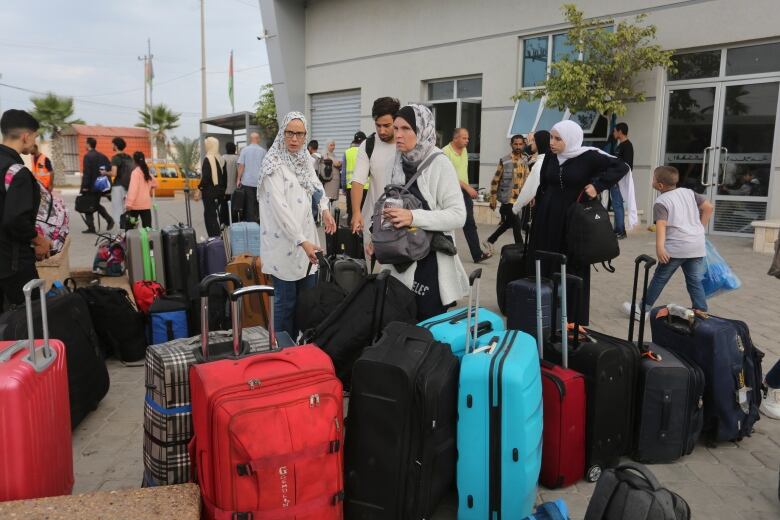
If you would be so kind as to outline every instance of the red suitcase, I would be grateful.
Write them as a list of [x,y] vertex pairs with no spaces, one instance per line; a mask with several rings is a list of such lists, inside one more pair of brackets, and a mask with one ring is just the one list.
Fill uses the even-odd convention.
[[[204,504],[205,518],[214,520],[259,519],[333,520],[342,518],[343,486],[342,426],[343,410],[342,385],[336,377],[331,359],[313,344],[280,349],[276,346],[270,351],[246,357],[217,361],[191,366],[190,377],[194,436],[191,449]],[[230,299],[240,307],[240,297],[252,293],[269,293],[273,307],[273,288],[265,286],[249,286],[233,292]],[[235,354],[240,343],[240,324],[234,319],[233,329],[239,331],[234,340]],[[269,330],[273,332],[273,314],[269,312]],[[271,332],[271,345],[277,345],[275,335]],[[240,316],[240,309],[234,308],[233,316]]]
[[[586,441],[586,396],[585,379],[583,375],[568,368],[568,333],[562,333],[563,367],[541,360],[543,408],[543,445],[540,483],[548,488],[553,489],[572,485],[583,477],[585,469]],[[536,256],[537,316],[537,337],[540,359],[543,357],[543,334],[541,294],[541,258],[561,259],[561,278],[566,280],[566,257],[560,254],[538,251]],[[561,330],[567,330],[566,293],[566,284],[562,283],[560,288]]]
[[65,346],[60,340],[49,340],[45,298],[45,283],[41,280],[33,280],[24,286],[29,337],[33,338],[33,315],[31,301],[32,290],[40,288],[44,341],[22,340],[14,342],[0,342],[0,501],[27,499],[70,494],[74,483],[72,452],[70,412]]

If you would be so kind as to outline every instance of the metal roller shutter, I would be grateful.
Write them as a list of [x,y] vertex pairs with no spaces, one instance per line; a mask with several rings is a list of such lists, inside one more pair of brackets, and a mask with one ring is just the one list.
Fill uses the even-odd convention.
[[360,90],[355,90],[316,94],[311,95],[311,139],[319,140],[320,148],[324,150],[327,142],[332,139],[336,141],[336,153],[341,154],[350,144],[355,134],[360,128]]

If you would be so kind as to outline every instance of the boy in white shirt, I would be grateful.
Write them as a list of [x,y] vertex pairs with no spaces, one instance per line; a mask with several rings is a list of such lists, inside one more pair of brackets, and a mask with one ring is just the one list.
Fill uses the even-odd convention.
[[[692,309],[707,311],[707,303],[702,281],[706,270],[705,259],[705,228],[713,212],[713,206],[704,196],[686,188],[678,188],[679,173],[676,168],[669,166],[660,166],[654,170],[652,186],[661,193],[654,204],[653,213],[657,228],[656,235],[656,250],[658,262],[644,302],[646,309],[651,308],[676,270],[681,267],[684,273],[687,289],[692,301]],[[623,306],[626,313],[630,315],[630,305],[627,301]]]

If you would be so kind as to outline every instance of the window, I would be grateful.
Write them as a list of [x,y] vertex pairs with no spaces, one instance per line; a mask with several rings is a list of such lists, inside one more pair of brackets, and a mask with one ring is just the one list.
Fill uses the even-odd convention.
[[541,102],[541,98],[529,101],[525,100],[520,100],[516,103],[509,132],[509,135],[526,134],[533,131]]
[[446,100],[455,98],[454,81],[450,80],[451,81],[432,82],[428,84],[428,100]]
[[482,82],[481,78],[470,78],[468,79],[463,79],[457,80],[457,98],[477,98],[482,96]]
[[583,111],[572,114],[569,110],[562,111],[556,108],[545,106],[546,98],[533,100],[518,100],[515,106],[511,123],[507,134],[508,138],[516,134],[525,134],[539,130],[549,130],[557,123],[563,120],[569,119],[579,124],[583,129],[585,140],[596,144],[606,141],[608,137],[609,123],[606,117],[594,111]]
[[669,71],[668,76],[669,81],[673,81],[705,78],[718,77],[720,73],[721,50],[708,51],[673,55],[672,60],[677,70],[674,72]]
[[726,75],[730,76],[734,75],[755,74],[759,73],[780,71],[780,43],[772,43],[774,44],[756,45],[752,46],[731,48],[727,50],[726,57]]
[[[541,84],[546,78],[552,64],[564,59],[573,60],[580,59],[573,46],[568,41],[568,33],[560,33],[551,35],[531,37],[523,40],[522,73],[522,88],[532,88]],[[610,32],[615,29],[611,26],[607,26],[602,29]]]

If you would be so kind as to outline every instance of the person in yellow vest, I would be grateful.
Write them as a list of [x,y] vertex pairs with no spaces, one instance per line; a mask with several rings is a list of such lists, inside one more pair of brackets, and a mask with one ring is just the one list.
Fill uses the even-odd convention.
[[53,169],[52,164],[49,158],[39,151],[37,144],[33,145],[32,156],[32,165],[31,170],[35,177],[45,186],[47,190],[51,191],[53,186]]
[[[358,153],[360,145],[366,140],[366,134],[359,130],[354,136],[351,146],[344,152],[344,158],[342,162],[345,174],[342,177],[342,187],[346,192],[346,199],[348,218],[348,222],[352,222],[352,213],[353,211],[351,199],[351,187],[352,177],[356,166]],[[363,193],[363,201],[365,200],[366,192]],[[359,207],[358,212],[362,209]]]

